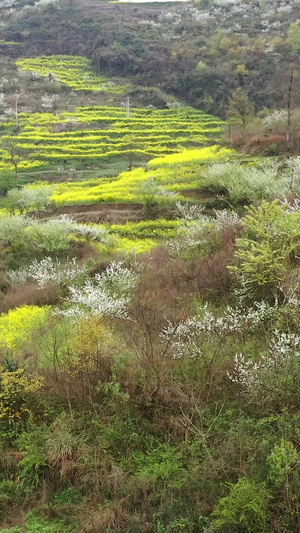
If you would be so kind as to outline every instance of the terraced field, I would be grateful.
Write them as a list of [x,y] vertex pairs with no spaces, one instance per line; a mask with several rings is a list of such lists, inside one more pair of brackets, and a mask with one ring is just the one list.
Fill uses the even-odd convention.
[[31,71],[48,77],[50,81],[58,81],[69,87],[74,91],[86,91],[107,92],[113,94],[122,94],[131,87],[131,84],[123,82],[117,79],[113,81],[101,76],[97,75],[91,71],[90,62],[87,58],[79,56],[58,55],[54,56],[43,56],[35,58],[21,58],[15,62],[20,70]]
[[[174,97],[169,97],[168,107],[159,110],[153,106],[125,108],[126,99],[132,87],[125,79],[107,79],[92,72],[89,59],[78,56],[43,56],[34,58],[20,58],[15,62],[19,70],[29,72],[30,88],[36,95],[42,78],[46,93],[39,96],[43,109],[43,99],[47,101],[47,106],[53,112],[16,112],[17,108],[13,107],[11,111],[12,118],[2,124],[3,133],[0,151],[0,169],[14,169],[15,161],[21,173],[34,170],[57,170],[57,164],[62,171],[67,170],[66,165],[75,169],[92,169],[103,170],[103,166],[122,162],[122,166],[115,168],[109,175],[116,175],[122,170],[142,165],[154,157],[169,155],[213,143],[219,139],[224,123],[218,118],[174,101]],[[78,93],[93,100],[93,105],[79,107]],[[54,101],[64,102],[69,108],[61,107],[62,111],[55,111]],[[102,103],[104,97],[109,105],[95,105],[95,99]],[[69,94],[68,100],[61,101],[61,94]],[[12,144],[14,155],[12,159]],[[141,93],[146,89],[140,88]]]
[[35,167],[47,164],[60,164],[69,162],[75,165],[86,162],[100,165],[102,160],[115,160],[121,157],[131,158],[134,164],[134,157],[138,156],[146,161],[152,157],[179,152],[187,148],[198,147],[218,138],[222,130],[222,121],[212,116],[190,108],[158,110],[139,108],[132,109],[128,118],[123,107],[78,107],[74,113],[66,112],[56,116],[51,113],[20,114],[19,119],[21,131],[18,135],[2,137],[8,142],[13,141],[17,149],[22,151]]
[[193,198],[195,189],[199,188],[201,184],[201,165],[221,160],[225,160],[232,155],[232,150],[216,146],[193,150],[187,150],[182,153],[174,155],[169,162],[168,156],[150,160],[145,169],[141,167],[125,172],[112,179],[102,178],[75,182],[61,183],[56,186],[51,200],[58,206],[73,204],[90,204],[108,202],[131,202],[150,203],[157,200],[162,204],[167,205],[175,200],[185,200],[185,194]]
[[[169,107],[157,110],[154,106],[125,108],[125,96],[132,87],[123,79],[110,80],[96,75],[91,69],[89,60],[78,56],[45,56],[35,58],[23,58],[16,61],[19,70],[31,71],[33,80],[41,76],[48,80],[50,88],[68,87],[70,98],[76,102],[76,94],[84,91],[87,95],[105,93],[120,97],[120,105],[95,105],[76,107],[58,112],[19,112],[17,125],[14,118],[3,124],[4,132],[0,154],[0,170],[13,170],[16,161],[20,184],[31,182],[23,191],[25,202],[16,197],[13,212],[33,211],[41,217],[57,218],[63,215],[73,218],[80,223],[103,227],[114,237],[105,252],[112,253],[144,252],[175,235],[178,223],[174,218],[174,206],[177,201],[202,203],[202,199],[196,196],[201,184],[201,169],[203,164],[228,159],[233,152],[216,144],[221,135],[224,123],[216,117],[178,103],[173,106],[171,96]],[[50,211],[40,212],[34,200],[28,203],[27,197],[39,197],[41,187],[40,179],[57,183],[49,191]]]

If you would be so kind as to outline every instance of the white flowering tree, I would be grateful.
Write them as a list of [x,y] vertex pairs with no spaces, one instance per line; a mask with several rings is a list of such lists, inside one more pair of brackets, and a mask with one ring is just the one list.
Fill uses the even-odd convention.
[[36,282],[39,288],[43,288],[49,285],[67,285],[73,282],[87,273],[87,265],[80,266],[74,257],[73,258],[64,262],[50,257],[45,257],[40,261],[34,260],[26,269],[26,267],[13,271],[8,271],[5,276],[12,286],[13,285],[22,284],[29,280]]
[[189,259],[213,253],[218,250],[221,240],[221,234],[223,230],[229,228],[237,230],[240,224],[239,218],[236,213],[224,210],[217,212],[215,218],[208,216],[203,213],[203,207],[195,204],[186,204],[176,203],[178,215],[176,216],[184,223],[179,227],[175,238],[169,242],[169,246],[171,253],[184,259]]
[[300,383],[300,336],[294,333],[281,332],[276,328],[269,342],[267,353],[258,353],[254,359],[243,353],[237,353],[234,358],[232,372],[228,373],[228,378],[253,398],[255,399],[259,398],[261,405],[266,405],[276,409],[282,410],[292,406],[298,394]]
[[22,213],[29,209],[45,209],[50,203],[50,198],[54,188],[53,186],[45,186],[37,188],[27,187],[20,189],[15,188],[8,191],[6,201],[7,206],[11,213],[18,211]]
[[134,290],[139,279],[139,275],[128,268],[122,263],[114,262],[103,272],[95,275],[94,279],[84,283],[82,287],[70,286],[69,289],[70,295],[67,302],[70,307],[64,314],[75,317],[84,313],[91,313],[98,314],[102,316],[120,318],[127,318],[127,309],[133,295]]
[[56,109],[59,102],[59,95],[57,94],[44,94],[41,98],[41,107],[47,109]]

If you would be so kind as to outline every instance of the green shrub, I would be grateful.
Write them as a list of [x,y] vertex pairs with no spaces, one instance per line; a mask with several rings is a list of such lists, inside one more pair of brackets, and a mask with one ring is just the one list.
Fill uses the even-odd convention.
[[229,494],[220,500],[214,510],[213,514],[216,518],[214,523],[216,530],[221,530],[227,533],[230,529],[230,533],[266,533],[270,530],[269,525],[269,519],[268,508],[271,498],[271,494],[266,488],[265,484],[244,478],[240,478],[236,484],[229,484]]
[[299,211],[290,212],[276,200],[271,203],[265,201],[258,207],[252,206],[247,209],[248,214],[243,218],[244,235],[236,240],[236,250],[235,255],[238,260],[238,266],[230,267],[249,289],[255,289],[259,295],[264,297],[268,294],[269,298],[278,285],[282,283],[285,277],[287,270],[294,266],[297,261],[297,257],[300,240]]
[[40,428],[31,432],[22,434],[19,439],[18,443],[19,447],[23,453],[23,457],[18,465],[19,474],[22,490],[24,494],[34,494],[37,490],[42,482],[44,474],[49,467],[45,450],[44,441],[46,433],[45,428]]

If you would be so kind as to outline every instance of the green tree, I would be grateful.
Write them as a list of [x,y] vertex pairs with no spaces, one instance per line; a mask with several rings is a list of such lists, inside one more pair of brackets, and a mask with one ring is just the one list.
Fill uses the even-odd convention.
[[289,28],[287,36],[287,42],[290,46],[292,51],[295,55],[300,55],[300,25],[299,27],[297,23],[292,23]]
[[232,95],[228,108],[227,115],[230,124],[234,125],[238,127],[243,138],[244,137],[246,128],[250,121],[254,115],[254,106],[249,100],[247,94],[243,92],[242,88],[237,88]]

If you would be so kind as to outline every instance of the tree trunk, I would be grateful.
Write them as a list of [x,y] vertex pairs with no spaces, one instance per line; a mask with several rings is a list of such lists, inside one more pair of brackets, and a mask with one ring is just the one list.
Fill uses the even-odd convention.
[[294,71],[294,64],[292,61],[290,64],[290,77],[288,91],[287,113],[287,131],[286,140],[287,142],[291,141],[292,136],[291,131],[291,112],[292,92],[293,85]]

